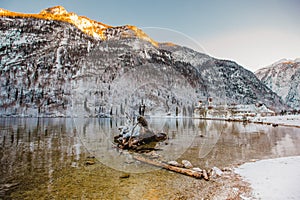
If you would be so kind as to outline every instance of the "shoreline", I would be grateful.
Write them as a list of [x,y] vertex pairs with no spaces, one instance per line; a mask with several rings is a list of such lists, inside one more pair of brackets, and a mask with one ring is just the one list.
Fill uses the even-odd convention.
[[[235,118],[232,119],[228,118],[217,118],[209,117],[211,118],[192,117],[195,119],[212,120],[223,121],[234,122],[247,123],[251,123],[265,125],[272,125],[273,127],[280,126],[298,128],[300,128],[300,115],[284,115],[282,116],[272,116],[257,118],[251,118],[246,120]],[[292,123],[289,122],[293,121],[292,122]]]
[[251,195],[254,199],[300,199],[300,191],[299,187],[300,170],[299,172],[300,164],[300,156],[291,156],[289,157],[285,157],[270,159],[266,159],[260,160],[253,162],[247,162],[235,168],[234,173],[240,176],[242,181],[249,183],[251,188],[252,188]]

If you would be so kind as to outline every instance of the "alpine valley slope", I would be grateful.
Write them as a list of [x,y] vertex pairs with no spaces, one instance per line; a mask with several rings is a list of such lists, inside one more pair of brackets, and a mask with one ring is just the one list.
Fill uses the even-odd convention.
[[267,67],[260,69],[255,72],[256,76],[265,84],[282,98],[288,106],[289,105],[293,109],[300,110],[300,59],[291,60],[283,59]]
[[231,61],[219,60],[185,47],[163,43],[157,43],[136,27],[128,25],[115,27],[109,26],[72,13],[68,13],[63,7],[58,6],[44,10],[39,14],[32,14],[14,13],[0,8],[0,57],[1,61],[0,70],[1,89],[0,98],[0,116],[63,116],[98,116],[104,114],[120,115],[126,112],[138,111],[139,105],[143,102],[146,106],[146,113],[151,115],[160,114],[164,115],[168,113],[182,115],[192,115],[193,107],[198,100],[205,100],[209,97],[213,97],[214,103],[226,103],[249,104],[260,102],[274,109],[279,110],[285,106],[280,97],[267,87],[251,72]]

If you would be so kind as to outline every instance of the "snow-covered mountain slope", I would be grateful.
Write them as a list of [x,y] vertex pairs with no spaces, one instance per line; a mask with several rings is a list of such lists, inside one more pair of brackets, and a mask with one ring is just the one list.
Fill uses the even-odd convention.
[[79,25],[67,20],[60,20],[71,14],[60,7],[46,9],[46,13],[54,12],[55,16],[47,14],[47,18],[19,14],[15,16],[8,11],[2,12],[0,19],[0,79],[1,83],[0,104],[0,115],[46,116],[95,116],[103,114],[119,115],[128,112],[137,111],[143,102],[146,106],[146,114],[156,115],[160,114],[164,115],[168,113],[182,115],[191,115],[194,106],[198,100],[205,100],[209,97],[213,97],[214,103],[228,103],[247,104],[261,102],[274,109],[280,110],[284,105],[279,97],[256,78],[254,74],[231,61],[219,60],[184,47],[175,45],[159,44],[155,42],[140,30],[132,26],[108,27],[101,28],[104,38],[86,33]]
[[256,76],[272,90],[276,93],[292,108],[296,109],[300,109],[300,59],[290,60],[284,59],[275,63],[270,66],[263,68],[255,72]]

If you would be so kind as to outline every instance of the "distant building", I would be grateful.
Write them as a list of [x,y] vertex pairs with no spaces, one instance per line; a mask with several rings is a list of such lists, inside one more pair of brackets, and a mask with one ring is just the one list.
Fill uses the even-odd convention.
[[262,116],[262,117],[267,116],[275,116],[276,114],[276,113],[268,108],[264,105],[260,106],[258,108],[258,114]]
[[245,117],[249,117],[262,116],[260,117],[269,116],[274,116],[275,114],[275,112],[269,109],[264,105],[260,104],[256,104],[244,105],[241,104],[239,105],[230,106],[228,109],[231,111],[231,114],[233,117],[238,116]]
[[238,105],[234,104],[229,106],[227,105],[214,105],[213,103],[213,99],[209,97],[207,104],[203,104],[203,101],[199,101],[197,106],[194,111],[194,115],[195,117],[206,118],[220,118],[224,119],[229,118],[242,118],[249,117],[262,116],[260,117],[269,116],[274,116],[275,112],[266,107],[265,105],[261,104],[256,104],[244,105],[242,104]]
[[247,116],[251,117],[255,117],[257,114],[256,110],[256,106],[252,104],[250,105],[237,105],[231,106],[227,109],[229,109],[231,113],[231,116],[234,116],[249,117]]
[[212,97],[209,97],[206,104],[202,102],[204,101],[198,101],[198,105],[194,110],[194,117],[207,118],[220,118],[224,119],[228,117],[230,114],[230,113],[227,109],[227,105],[214,105],[213,103],[213,99]]

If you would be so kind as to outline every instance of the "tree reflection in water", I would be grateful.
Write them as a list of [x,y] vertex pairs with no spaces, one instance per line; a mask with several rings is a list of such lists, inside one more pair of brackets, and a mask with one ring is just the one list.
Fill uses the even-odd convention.
[[[57,179],[65,180],[63,172],[69,169],[75,168],[80,170],[87,155],[94,155],[104,166],[100,169],[109,171],[114,170],[133,173],[142,172],[148,172],[156,169],[133,160],[128,153],[117,151],[112,143],[114,137],[118,132],[117,128],[124,123],[124,119],[77,119],[51,118],[47,119],[11,118],[1,118],[0,123],[0,198],[4,197],[13,191],[27,191],[45,184],[45,190],[51,193],[53,184]],[[164,132],[168,134],[168,140],[159,144],[157,152],[166,160],[189,160],[196,166],[207,168],[215,166],[222,167],[255,159],[300,155],[300,128],[275,127],[263,125],[247,124],[219,121],[208,121],[197,119],[153,118],[149,120],[150,128],[156,132]]]

